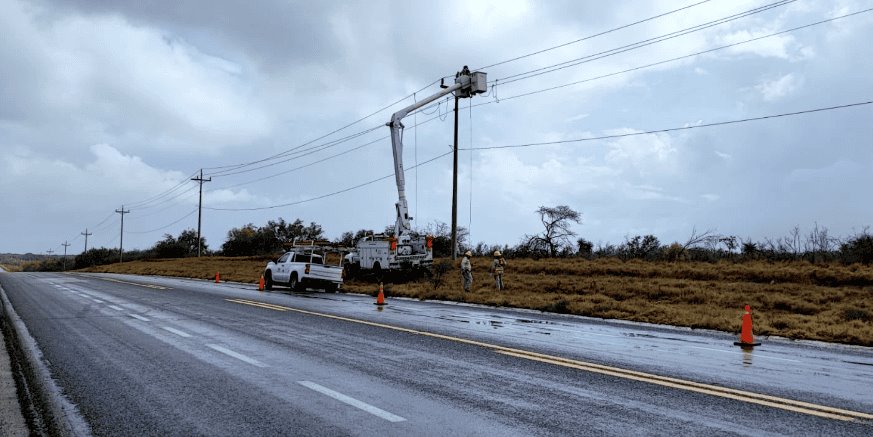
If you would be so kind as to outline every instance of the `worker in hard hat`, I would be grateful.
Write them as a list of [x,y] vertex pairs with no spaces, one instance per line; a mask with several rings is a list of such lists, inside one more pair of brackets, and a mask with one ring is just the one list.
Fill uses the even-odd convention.
[[469,292],[472,286],[473,279],[472,274],[472,267],[470,259],[472,257],[472,253],[469,250],[464,253],[464,257],[461,262],[461,272],[463,283],[463,287],[465,292]]
[[491,275],[495,280],[497,291],[500,291],[504,289],[504,285],[503,280],[504,270],[506,263],[505,259],[502,255],[499,250],[495,250],[493,254],[494,259],[491,264],[490,271]]

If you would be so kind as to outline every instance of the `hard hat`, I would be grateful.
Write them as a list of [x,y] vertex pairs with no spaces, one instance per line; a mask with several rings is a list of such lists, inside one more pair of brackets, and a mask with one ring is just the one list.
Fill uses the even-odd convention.
[[496,250],[493,255],[496,257],[497,257],[501,256],[501,254],[499,250]]
[[471,257],[472,256],[472,252],[468,250],[469,251],[466,251],[464,255],[468,257]]

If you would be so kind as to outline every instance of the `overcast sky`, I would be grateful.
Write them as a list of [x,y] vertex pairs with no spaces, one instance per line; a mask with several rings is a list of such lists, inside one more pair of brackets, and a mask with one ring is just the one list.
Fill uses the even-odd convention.
[[[68,240],[70,253],[82,252],[86,227],[90,246],[118,247],[121,205],[131,212],[125,216],[124,249],[148,248],[163,236],[197,226],[197,184],[188,179],[204,168],[203,233],[210,248],[219,249],[229,228],[280,218],[321,223],[330,239],[361,228],[380,230],[394,221],[397,192],[393,177],[361,185],[394,173],[386,123],[394,111],[441,90],[435,82],[467,65],[476,69],[577,40],[693,4],[699,1],[362,1],[358,2],[220,1],[0,0],[0,252],[60,253]],[[873,0],[797,1],[647,46],[593,60],[589,56],[745,12],[774,1],[713,0],[627,28],[488,68],[489,94],[460,101],[459,224],[470,228],[472,242],[516,244],[523,235],[542,231],[535,209],[564,204],[583,213],[578,235],[596,243],[621,243],[627,235],[654,234],[664,243],[686,240],[694,227],[755,240],[786,235],[796,225],[807,233],[816,223],[837,236],[849,236],[873,224],[873,105],[715,127],[519,148],[471,149],[607,136],[765,116],[873,100],[873,13],[868,12],[747,43],[743,41],[871,8]],[[445,99],[438,105],[405,119],[404,153],[410,210],[416,226],[451,221],[451,155],[426,162],[451,150],[453,119]],[[513,82],[515,75],[581,58],[588,61]],[[736,43],[742,44],[649,67],[644,66]],[[261,160],[291,150],[291,154],[245,167],[226,167]],[[329,136],[324,136],[402,99],[393,106]],[[577,85],[521,96],[578,81]]]

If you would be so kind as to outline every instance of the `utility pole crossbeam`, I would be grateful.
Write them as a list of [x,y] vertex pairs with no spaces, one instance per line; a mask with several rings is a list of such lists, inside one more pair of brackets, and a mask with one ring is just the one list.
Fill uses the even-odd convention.
[[65,271],[66,258],[67,254],[67,247],[68,247],[72,244],[70,244],[66,241],[61,245],[64,246],[64,249],[63,266],[62,271]]
[[83,254],[87,252],[88,242],[88,236],[93,235],[93,233],[89,233],[87,227],[84,233],[79,233],[84,236],[85,236],[85,245]]
[[50,249],[45,252],[50,256],[54,253],[54,250]]
[[199,177],[190,179],[199,183],[199,196],[198,219],[198,231],[197,235],[198,241],[197,256],[200,257],[201,255],[201,249],[202,243],[201,234],[202,212],[202,191],[203,183],[212,181],[210,176],[207,180],[203,178],[203,171],[201,168]]
[[123,235],[124,219],[124,215],[131,212],[129,210],[125,210],[123,204],[121,209],[116,209],[115,212],[121,214],[121,220],[120,243],[120,263],[123,263]]

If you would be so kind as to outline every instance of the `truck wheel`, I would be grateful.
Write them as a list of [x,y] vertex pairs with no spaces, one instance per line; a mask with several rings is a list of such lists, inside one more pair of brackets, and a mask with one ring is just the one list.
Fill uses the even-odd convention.
[[272,290],[273,286],[273,283],[272,276],[270,271],[268,271],[265,276],[265,289],[268,290]]
[[327,293],[336,293],[338,289],[338,286],[335,284],[330,284],[332,285],[327,285],[324,287],[324,291]]
[[293,273],[290,279],[289,286],[292,291],[298,291],[299,285],[299,284],[296,273]]

